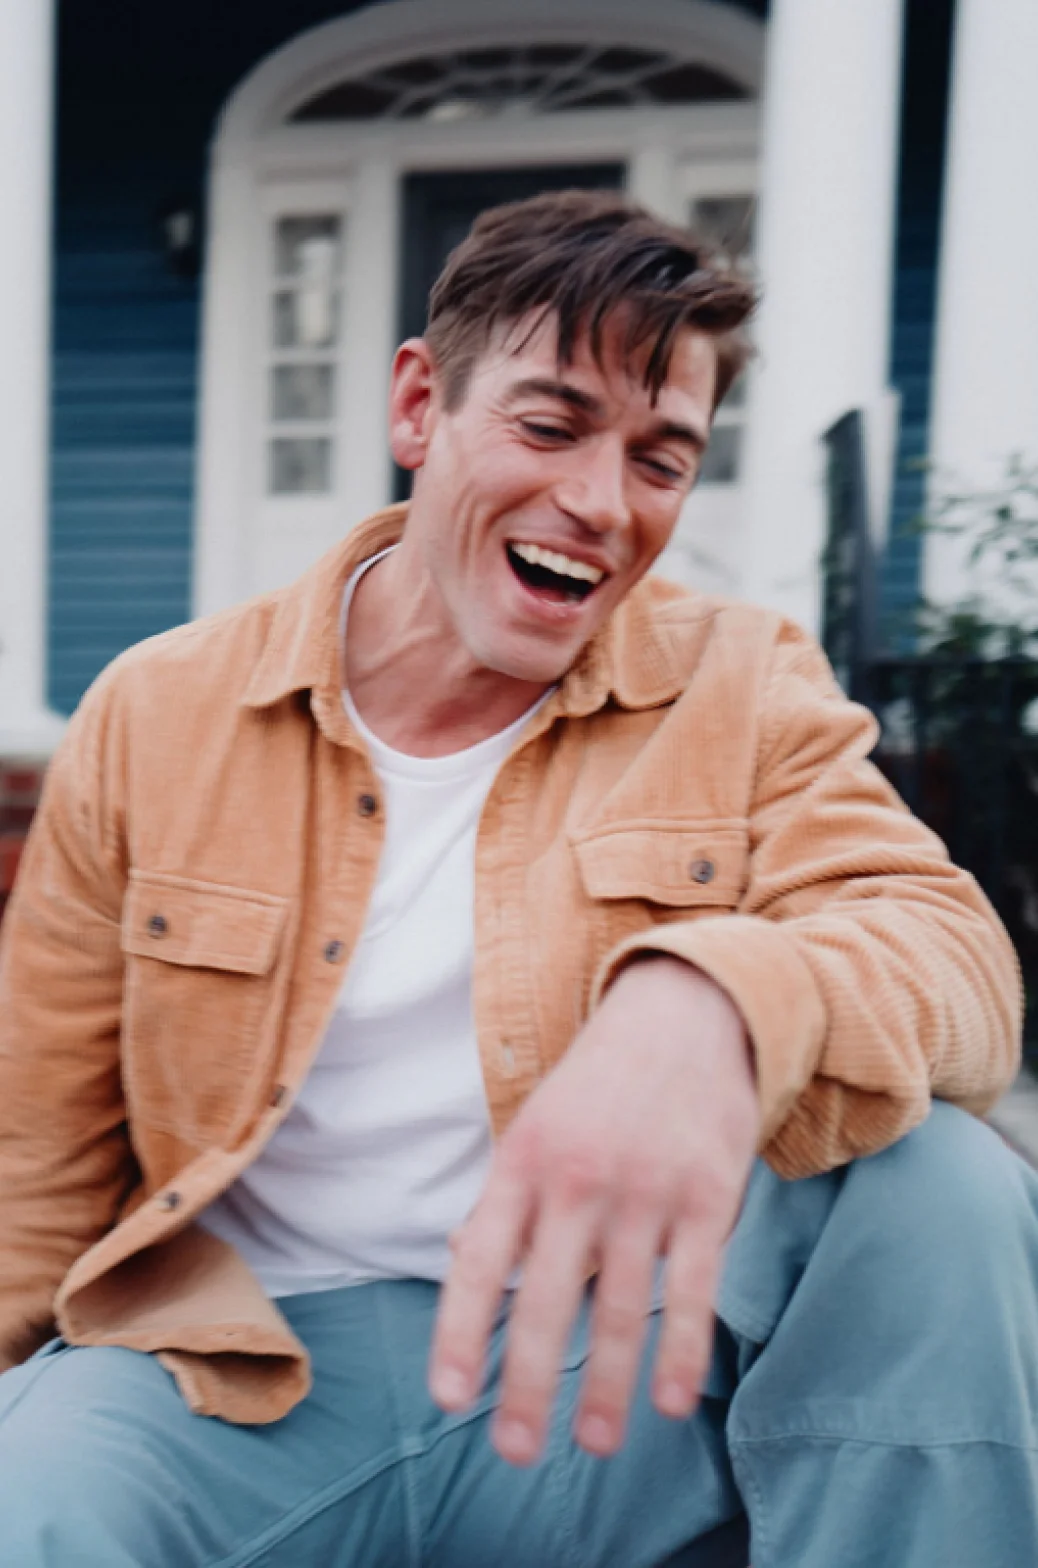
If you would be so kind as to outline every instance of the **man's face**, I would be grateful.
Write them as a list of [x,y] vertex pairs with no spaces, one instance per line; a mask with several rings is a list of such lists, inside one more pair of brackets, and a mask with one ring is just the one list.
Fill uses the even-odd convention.
[[717,349],[709,336],[691,328],[680,333],[656,405],[644,383],[642,357],[625,362],[622,321],[607,322],[600,365],[585,340],[568,367],[558,364],[554,321],[547,321],[524,343],[530,323],[518,323],[490,347],[474,369],[463,403],[449,412],[438,379],[420,344],[404,345],[394,367],[393,448],[398,461],[418,471],[406,543],[418,549],[445,623],[477,665],[516,679],[547,684],[557,681],[667,544],[697,474],[710,429]]

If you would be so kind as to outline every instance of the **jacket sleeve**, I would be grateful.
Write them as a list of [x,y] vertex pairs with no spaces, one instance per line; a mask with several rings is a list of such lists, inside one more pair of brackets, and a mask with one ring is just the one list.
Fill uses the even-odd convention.
[[0,1370],[25,1358],[53,1331],[52,1305],[55,1292],[71,1263],[111,1226],[136,1170],[126,1132],[119,1063],[122,968],[119,932],[125,873],[118,812],[111,809],[105,782],[112,767],[107,698],[96,686],[74,719],[51,764],[3,927],[0,945]]
[[630,955],[647,951],[670,951],[707,973],[727,991],[744,1015],[755,1052],[763,1118],[761,1152],[778,1173],[792,1179],[825,1170],[889,1145],[926,1117],[932,1097],[948,1099],[978,1114],[989,1108],[1012,1080],[1019,1064],[1022,994],[1018,965],[1006,932],[972,876],[952,865],[940,840],[912,816],[867,757],[878,735],[874,718],[840,693],[821,651],[800,632],[789,627],[778,645],[763,701],[757,774],[750,812],[749,884],[735,914],[670,925],[629,939],[608,958],[596,986],[597,996]]

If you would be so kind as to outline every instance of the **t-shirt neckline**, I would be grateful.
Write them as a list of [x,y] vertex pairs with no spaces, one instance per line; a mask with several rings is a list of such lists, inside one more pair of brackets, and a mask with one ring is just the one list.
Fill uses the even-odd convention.
[[[466,748],[437,757],[424,757],[402,752],[384,742],[366,723],[359,713],[344,680],[341,695],[345,712],[368,748],[378,771],[414,781],[432,783],[452,781],[480,773],[486,768],[504,761],[523,728],[545,703],[556,688],[551,687],[528,709],[504,729]],[[340,619],[340,647],[344,649],[349,610],[357,586],[363,574],[399,547],[394,543],[360,564],[351,575],[344,588]]]

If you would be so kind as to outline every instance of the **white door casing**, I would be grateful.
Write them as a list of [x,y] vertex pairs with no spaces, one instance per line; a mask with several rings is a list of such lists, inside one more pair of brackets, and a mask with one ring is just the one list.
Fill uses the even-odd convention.
[[[489,0],[392,0],[304,33],[261,63],[239,87],[224,110],[212,153],[203,328],[203,353],[193,611],[205,614],[289,580],[390,495],[385,405],[397,324],[400,181],[405,172],[621,161],[628,168],[628,192],[667,217],[687,221],[715,199],[753,198],[757,177],[757,107],[754,96],[735,101],[522,113],[522,106],[481,119],[438,117],[292,122],[293,112],[343,81],[369,79],[397,61],[482,49],[557,45],[657,51],[722,74],[755,96],[761,78],[762,28],[744,13],[702,0],[537,0],[512,8]],[[693,498],[664,564],[671,575],[726,592],[740,584],[740,484],[730,480],[702,485]],[[722,411],[720,424],[739,424],[739,408]]]
[[47,529],[47,481],[49,394],[54,17],[54,0],[14,0],[0,9],[0,178],[6,225],[0,256],[0,342],[0,448],[5,488],[3,521],[0,525],[0,757],[48,757],[63,733],[64,721],[48,709],[45,697]]

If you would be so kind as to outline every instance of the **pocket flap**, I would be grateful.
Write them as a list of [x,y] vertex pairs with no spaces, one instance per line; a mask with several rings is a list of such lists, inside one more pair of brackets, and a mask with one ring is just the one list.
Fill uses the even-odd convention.
[[592,899],[638,898],[676,907],[708,905],[736,906],[747,881],[748,827],[728,822],[717,826],[708,822],[700,824],[623,826],[598,831],[574,842],[583,884]]
[[272,895],[166,875],[131,871],[123,910],[122,945],[124,952],[180,965],[215,969],[253,975],[265,975],[272,968],[287,912],[288,900]]

